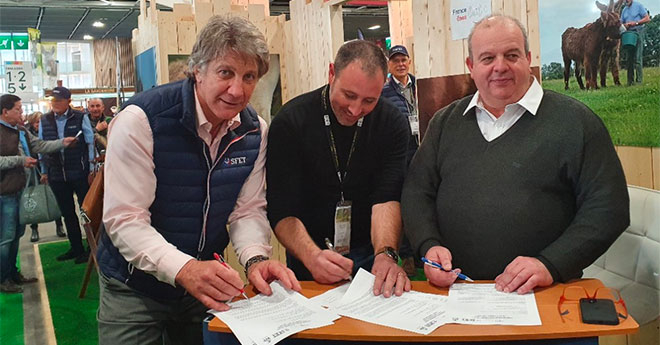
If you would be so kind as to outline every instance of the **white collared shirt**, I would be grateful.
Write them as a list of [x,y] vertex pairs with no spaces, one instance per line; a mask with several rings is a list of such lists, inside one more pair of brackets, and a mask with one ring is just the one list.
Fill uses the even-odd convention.
[[532,115],[536,115],[537,110],[540,105],[543,95],[543,89],[534,77],[533,81],[526,93],[518,102],[507,105],[503,114],[498,118],[489,112],[483,105],[483,103],[479,96],[479,90],[475,93],[463,114],[466,115],[471,108],[476,107],[475,111],[477,123],[482,134],[486,141],[490,142],[503,134],[509,129],[521,118],[525,111],[529,111]]

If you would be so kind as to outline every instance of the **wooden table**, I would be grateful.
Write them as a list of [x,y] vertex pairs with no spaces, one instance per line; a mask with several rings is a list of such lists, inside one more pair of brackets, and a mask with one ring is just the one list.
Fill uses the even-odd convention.
[[[563,323],[556,307],[565,286],[583,286],[591,293],[604,285],[597,279],[584,279],[565,284],[556,284],[550,287],[535,290],[535,296],[542,323],[542,326],[510,326],[445,324],[428,335],[423,335],[366,322],[342,316],[332,325],[300,332],[292,336],[292,338],[324,340],[390,342],[419,342],[486,341],[579,338],[635,333],[639,327],[636,321],[630,316],[617,326],[584,324],[580,321],[578,303],[564,303],[569,312]],[[305,281],[301,283],[303,296],[312,297],[320,294],[335,286]],[[424,292],[447,295],[448,289],[431,286],[428,282],[412,282],[413,290]],[[215,318],[209,323],[208,329],[212,332],[232,333],[230,329],[219,319]]]

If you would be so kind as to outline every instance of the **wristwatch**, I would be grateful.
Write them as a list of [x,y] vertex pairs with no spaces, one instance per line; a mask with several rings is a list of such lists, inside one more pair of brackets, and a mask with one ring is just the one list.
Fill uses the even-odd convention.
[[394,248],[387,246],[377,251],[374,255],[374,257],[381,254],[384,254],[390,257],[396,263],[398,263],[399,257],[399,256],[397,252]]
[[262,255],[256,255],[247,260],[244,267],[245,268],[245,272],[246,276],[248,272],[250,266],[256,263],[269,260],[270,259],[266,256]]

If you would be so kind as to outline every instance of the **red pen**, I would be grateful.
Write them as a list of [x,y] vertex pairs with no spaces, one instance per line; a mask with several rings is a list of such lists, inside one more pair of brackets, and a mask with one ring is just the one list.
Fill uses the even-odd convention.
[[[226,262],[223,257],[219,254],[218,253],[214,253],[214,258],[218,261],[225,267],[229,269],[230,268],[226,263]],[[249,300],[243,288],[241,288],[240,291],[244,298],[249,301]]]

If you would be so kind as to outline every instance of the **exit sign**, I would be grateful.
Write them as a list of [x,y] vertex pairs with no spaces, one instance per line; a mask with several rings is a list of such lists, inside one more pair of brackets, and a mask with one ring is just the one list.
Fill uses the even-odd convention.
[[16,50],[27,50],[28,48],[29,37],[27,33],[0,33],[0,50],[11,50],[12,48]]

